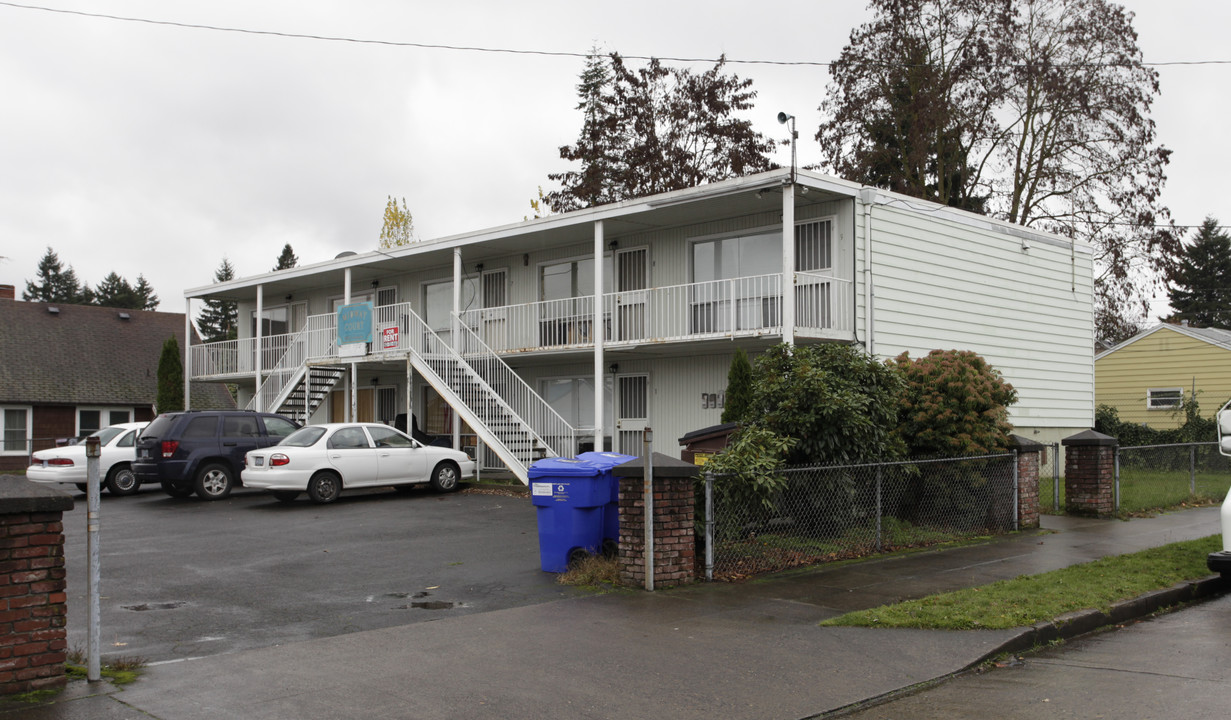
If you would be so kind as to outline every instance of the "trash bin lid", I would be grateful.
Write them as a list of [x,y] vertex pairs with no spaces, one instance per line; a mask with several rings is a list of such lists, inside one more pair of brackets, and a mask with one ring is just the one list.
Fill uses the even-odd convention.
[[554,477],[592,477],[600,474],[600,469],[592,463],[575,458],[554,457],[537,460],[528,468],[528,476],[531,480],[539,478]]
[[612,452],[599,452],[594,451],[579,454],[576,459],[591,463],[603,471],[609,471],[613,468],[626,462],[637,459],[637,456],[623,454]]

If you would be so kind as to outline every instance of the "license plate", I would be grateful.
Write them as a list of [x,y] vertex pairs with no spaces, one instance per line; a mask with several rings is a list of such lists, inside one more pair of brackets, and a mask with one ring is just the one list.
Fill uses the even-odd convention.
[[138,452],[139,457],[146,458],[150,457],[150,453],[148,449],[140,449]]
[[260,467],[264,465],[264,456],[254,456],[254,463],[256,467]]

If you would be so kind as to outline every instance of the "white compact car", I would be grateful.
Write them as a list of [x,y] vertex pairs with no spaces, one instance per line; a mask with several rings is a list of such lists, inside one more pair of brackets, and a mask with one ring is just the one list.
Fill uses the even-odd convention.
[[[130,495],[138,492],[140,484],[130,467],[135,455],[135,442],[140,432],[149,423],[137,422],[112,425],[93,433],[100,440],[100,463],[99,470],[100,486],[116,496]],[[84,441],[77,444],[33,452],[33,464],[28,467],[26,477],[32,481],[47,484],[66,484],[73,485],[85,492],[87,480],[86,447]]]
[[315,503],[331,503],[343,489],[386,486],[405,487],[415,484],[429,483],[438,492],[450,492],[458,489],[460,481],[475,476],[475,462],[463,452],[447,448],[424,445],[392,427],[371,423],[335,423],[304,427],[289,435],[276,445],[247,452],[241,477],[244,487],[269,490],[279,501],[292,501],[305,490]]

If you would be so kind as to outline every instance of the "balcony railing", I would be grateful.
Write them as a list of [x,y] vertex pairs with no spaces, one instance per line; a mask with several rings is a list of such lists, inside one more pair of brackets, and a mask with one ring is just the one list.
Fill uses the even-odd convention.
[[[782,334],[782,275],[765,275],[604,294],[601,317],[607,345],[612,346]],[[459,314],[463,325],[496,353],[583,349],[594,346],[594,297],[580,297],[472,310]],[[794,283],[796,336],[850,340],[854,322],[851,281],[819,273],[797,272]],[[192,346],[192,374],[194,378],[242,375],[255,372],[255,342],[250,338]],[[305,335],[299,339],[305,346],[306,360],[337,358],[335,314],[309,316]],[[398,305],[376,307],[376,328],[370,353],[382,351],[382,330],[395,327],[408,332]],[[291,347],[294,334],[262,337],[262,370],[268,373]],[[446,342],[453,343],[450,330],[436,331]]]

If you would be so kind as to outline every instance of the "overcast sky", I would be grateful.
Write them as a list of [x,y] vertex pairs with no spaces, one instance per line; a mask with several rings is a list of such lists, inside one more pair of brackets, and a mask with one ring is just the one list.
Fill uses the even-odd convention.
[[[241,277],[269,271],[288,241],[303,264],[376,248],[387,195],[406,198],[419,238],[427,239],[519,221],[548,174],[565,168],[556,148],[574,140],[581,124],[574,87],[584,59],[335,42],[138,23],[20,8],[0,0],[0,257],[0,283],[16,285],[18,299],[48,246],[90,286],[113,270],[133,282],[143,273],[162,300],[160,311],[184,312],[183,290],[208,284],[225,256]],[[585,54],[593,45],[631,55],[825,62],[836,58],[854,27],[870,18],[861,0],[750,3],[745,0],[511,3],[506,0],[440,3],[381,0],[178,0],[17,0],[21,4],[190,24],[368,40]],[[1162,91],[1153,112],[1161,142],[1174,151],[1163,200],[1179,224],[1198,225],[1207,214],[1231,225],[1226,173],[1231,161],[1225,127],[1231,64],[1160,67]],[[1231,60],[1224,41],[1231,24],[1231,4],[1206,0],[1128,0],[1146,62]],[[754,81],[758,104],[747,116],[768,136],[787,136],[774,117],[781,110],[798,116],[802,166],[821,159],[814,135],[828,74],[824,67],[735,65],[729,69]]]

